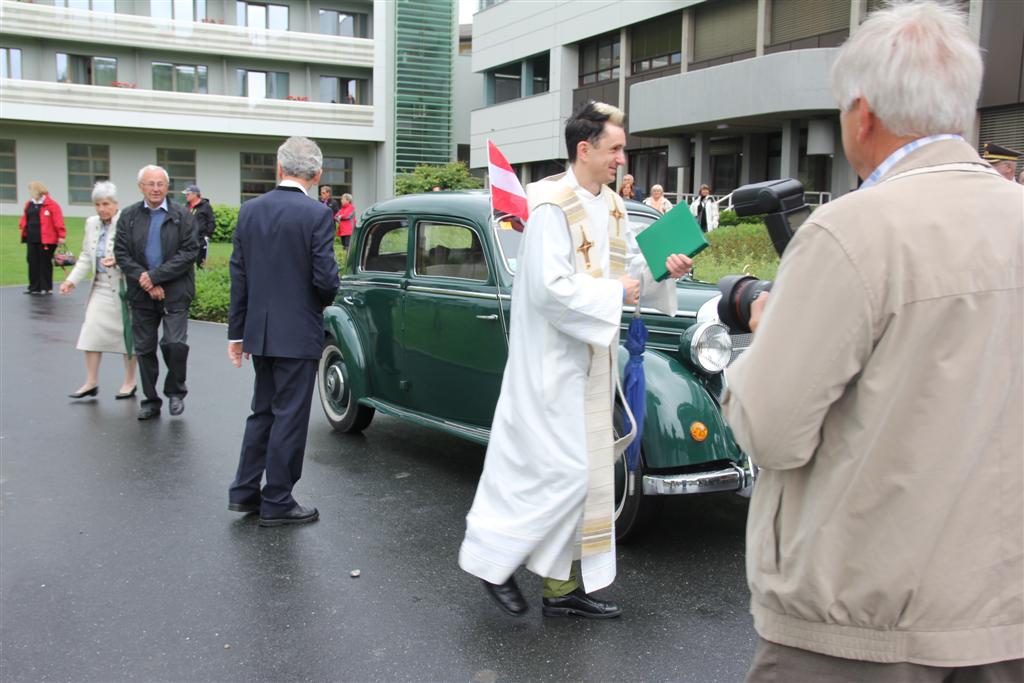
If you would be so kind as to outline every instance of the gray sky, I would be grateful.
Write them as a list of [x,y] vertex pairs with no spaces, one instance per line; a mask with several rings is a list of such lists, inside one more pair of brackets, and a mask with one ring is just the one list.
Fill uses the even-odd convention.
[[477,5],[477,0],[459,0],[459,11],[458,20],[460,24],[471,23],[472,21],[472,15]]

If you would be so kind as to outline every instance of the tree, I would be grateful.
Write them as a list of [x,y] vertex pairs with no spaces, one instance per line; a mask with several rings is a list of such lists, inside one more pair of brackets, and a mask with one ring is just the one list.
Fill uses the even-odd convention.
[[456,161],[442,166],[423,165],[416,167],[412,173],[398,176],[395,182],[396,195],[401,195],[413,193],[428,192],[437,187],[443,190],[474,189],[481,188],[483,184],[481,180],[469,174],[469,170],[465,163]]

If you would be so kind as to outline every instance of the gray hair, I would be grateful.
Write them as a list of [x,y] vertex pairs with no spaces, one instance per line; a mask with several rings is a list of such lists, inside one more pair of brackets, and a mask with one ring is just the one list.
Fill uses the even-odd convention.
[[322,152],[315,142],[305,137],[295,136],[288,138],[277,150],[277,160],[281,167],[283,174],[311,181],[322,168],[323,160]]
[[142,183],[145,174],[150,171],[158,171],[163,174],[166,181],[170,183],[169,175],[165,169],[156,165],[150,164],[141,168],[138,173],[137,179],[137,183]]
[[349,193],[346,193],[342,194],[341,199],[350,203],[352,203],[353,199],[352,195]]
[[896,4],[873,13],[841,48],[831,70],[832,92],[840,108],[846,112],[858,98],[864,98],[870,109],[890,132],[898,136],[922,136],[941,133],[962,133],[973,126],[983,71],[983,65],[979,47],[971,40],[964,13],[948,5],[926,1]]
[[109,181],[100,181],[95,183],[91,195],[92,202],[95,203],[105,199],[117,202],[116,194],[117,190],[115,184]]

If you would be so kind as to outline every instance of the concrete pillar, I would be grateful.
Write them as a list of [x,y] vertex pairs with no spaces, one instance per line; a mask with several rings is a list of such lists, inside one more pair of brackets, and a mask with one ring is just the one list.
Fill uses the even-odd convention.
[[688,70],[688,66],[693,60],[694,31],[693,11],[691,8],[683,9],[682,16],[681,45],[681,73],[686,73]]
[[667,166],[677,168],[677,177],[676,182],[677,192],[683,193],[690,192],[690,184],[692,180],[692,168],[691,164],[692,146],[689,136],[685,135],[669,139]]
[[702,183],[711,185],[710,152],[711,133],[702,131],[694,134],[694,156],[693,187],[696,191]]
[[521,97],[527,97],[533,95],[533,61],[528,59],[521,62],[521,86],[520,91]]
[[867,0],[850,0],[851,4],[849,32],[851,36],[854,34],[867,15]]
[[631,44],[629,38],[629,32],[628,28],[624,27],[620,29],[620,74],[618,82],[618,107],[626,112],[627,104],[627,78],[630,72],[631,58]]
[[798,178],[800,130],[800,120],[790,119],[783,122],[780,172],[781,178]]
[[755,56],[760,57],[764,55],[765,46],[769,39],[768,32],[768,0],[757,0],[757,12],[756,35]]
[[[830,190],[834,199],[856,188],[858,179],[856,173],[850,165],[847,159],[842,145],[837,143],[832,160],[832,181]],[[837,119],[835,125],[835,136],[841,140],[841,128]]]

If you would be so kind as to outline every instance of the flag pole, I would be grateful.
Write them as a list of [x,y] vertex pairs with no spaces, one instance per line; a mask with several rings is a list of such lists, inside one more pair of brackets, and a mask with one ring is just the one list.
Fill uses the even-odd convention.
[[487,181],[487,186],[489,202],[489,210],[490,221],[494,222],[494,216],[493,197],[491,180],[490,175],[490,150],[492,143],[490,138],[487,138],[487,145],[488,166]]

